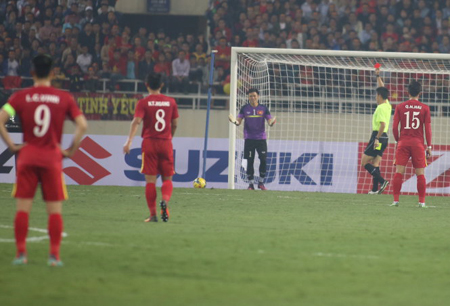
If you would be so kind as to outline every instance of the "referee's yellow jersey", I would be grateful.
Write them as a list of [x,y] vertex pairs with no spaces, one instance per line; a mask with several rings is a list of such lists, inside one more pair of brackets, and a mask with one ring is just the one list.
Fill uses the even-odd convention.
[[373,115],[372,125],[373,127],[373,131],[379,131],[380,127],[380,123],[383,122],[386,124],[384,131],[384,132],[388,132],[390,122],[392,107],[388,99],[386,102],[378,105]]

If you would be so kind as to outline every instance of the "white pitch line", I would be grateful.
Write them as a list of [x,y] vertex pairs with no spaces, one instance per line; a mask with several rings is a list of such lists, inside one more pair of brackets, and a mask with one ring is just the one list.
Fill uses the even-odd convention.
[[97,246],[102,247],[115,247],[115,248],[120,246],[121,245],[116,245],[108,243],[100,242],[84,242],[84,241],[76,243],[65,241],[61,242],[64,244],[81,245]]
[[343,258],[351,258],[370,259],[379,259],[379,256],[371,255],[354,255],[350,254],[350,255],[345,254],[331,253],[325,253],[319,252],[313,254],[314,256],[323,257]]
[[[31,227],[28,228],[30,229],[28,230],[47,234],[45,236],[33,237],[29,237],[25,240],[28,242],[38,242],[49,239],[48,232],[48,230],[47,229],[43,229]],[[14,243],[15,241],[15,239],[8,239],[0,238],[0,243]],[[0,225],[0,228],[10,229],[14,228],[13,226],[5,225]],[[67,237],[68,235],[67,233],[63,232],[62,235],[62,237]]]
[[88,241],[82,241],[78,242],[70,241],[64,241],[63,239],[62,243],[65,244],[69,244],[73,246],[83,247],[88,246],[104,247],[113,248],[125,248],[129,249],[129,248],[150,249],[155,249],[155,247],[143,245],[127,244],[113,244],[104,242]]
[[[82,246],[87,246],[110,247],[117,248],[121,247],[128,248],[132,247],[132,248],[136,247],[141,248],[150,248],[145,246],[137,245],[124,245],[114,244],[102,242],[96,242],[88,241],[76,242],[64,241],[63,239],[62,244],[68,244]],[[35,237],[28,237],[26,242],[38,242],[49,239],[48,235],[43,236]],[[29,230],[32,231],[43,233],[47,234],[47,230],[38,228],[30,227]],[[0,238],[0,243],[15,243],[15,239]],[[5,225],[0,224],[0,228],[13,229],[13,226]],[[63,231],[62,236],[67,238],[68,234]]]
[[0,243],[14,243],[15,241],[15,239],[6,239],[0,238]]
[[[220,193],[218,194],[212,193],[208,193],[208,196],[219,196],[223,197],[224,196],[229,197],[234,195],[229,195]],[[181,194],[182,195],[200,195],[199,193],[185,192],[177,192],[177,195]]]

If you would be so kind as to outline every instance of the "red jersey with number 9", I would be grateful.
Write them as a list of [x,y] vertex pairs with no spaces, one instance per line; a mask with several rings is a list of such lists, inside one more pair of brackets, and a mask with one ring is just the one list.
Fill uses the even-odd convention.
[[64,122],[67,117],[72,120],[82,114],[75,102],[71,94],[51,87],[43,86],[37,86],[22,90],[16,93],[9,99],[8,103],[13,107],[21,122],[23,135],[23,141],[27,144],[20,151],[18,160],[18,164],[29,165],[33,165],[45,167],[51,164],[58,164],[62,162],[62,157],[60,145],[62,136]]
[[172,120],[179,117],[177,105],[174,99],[161,94],[155,95],[152,94],[138,101],[135,111],[134,117],[138,117],[143,119],[142,138],[170,139],[172,139]]
[[50,149],[59,148],[62,136],[64,122],[67,117],[72,120],[79,115],[82,114],[70,93],[50,87],[38,86],[22,90],[16,93],[10,98],[8,102],[15,110],[21,121],[24,142],[29,145],[39,147],[43,149]]
[[398,142],[404,145],[423,145],[425,141],[424,140],[424,128],[427,123],[431,123],[431,119],[430,112],[428,105],[422,103],[416,100],[409,100],[400,104],[395,108],[394,121],[394,129],[396,126],[396,122],[400,122],[400,134]]

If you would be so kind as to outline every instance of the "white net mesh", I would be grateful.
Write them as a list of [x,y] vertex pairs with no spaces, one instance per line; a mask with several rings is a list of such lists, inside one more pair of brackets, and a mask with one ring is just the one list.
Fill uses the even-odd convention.
[[[420,81],[424,89],[420,101],[429,105],[432,113],[433,145],[433,155],[426,170],[427,194],[450,194],[450,156],[450,135],[448,117],[450,113],[449,92],[450,56],[446,59],[435,59],[432,54],[423,59],[382,57],[382,54],[364,53],[336,52],[336,55],[284,54],[263,53],[256,48],[254,52],[237,52],[236,81],[236,105],[231,104],[237,114],[243,104],[248,103],[247,92],[251,87],[260,90],[260,103],[266,105],[277,118],[277,122],[272,128],[266,127],[268,134],[268,146],[266,186],[272,190],[366,193],[372,189],[372,178],[360,164],[360,158],[372,133],[372,115],[377,106],[375,90],[377,86],[374,64],[381,63],[381,77],[390,92],[390,100],[394,110],[396,104],[407,100],[407,85],[412,78]],[[235,189],[247,188],[246,162],[243,158],[243,127],[239,126],[230,138],[235,141],[236,157],[234,175]],[[391,130],[392,120],[388,133],[389,145],[384,153],[380,168],[382,176],[391,181],[394,173],[394,141]],[[410,162],[405,175],[402,192],[416,193],[416,182]],[[259,160],[255,159],[255,175],[257,181]]]

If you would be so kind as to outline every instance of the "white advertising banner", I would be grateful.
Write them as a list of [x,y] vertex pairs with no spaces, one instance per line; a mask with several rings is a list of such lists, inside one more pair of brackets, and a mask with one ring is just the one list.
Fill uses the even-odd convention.
[[[326,142],[302,141],[270,140],[268,144],[267,163],[267,171],[265,181],[266,187],[270,190],[289,190],[315,192],[325,192],[356,193],[358,176],[357,170],[358,162],[358,143],[354,142]],[[237,185],[248,184],[246,181],[246,162],[242,154],[238,154],[237,165],[241,165],[240,170],[236,176],[236,181]],[[259,160],[255,157],[255,176],[258,175]]]
[[[294,146],[286,141],[270,141],[268,156],[268,171],[266,179],[266,186],[271,190],[285,190],[287,185],[293,190],[331,192],[356,193],[358,156],[358,143],[308,142],[303,142]],[[139,137],[135,137],[130,155],[124,155],[121,150],[127,136],[89,135],[83,139],[79,150],[72,159],[64,159],[63,168],[67,184],[96,185],[145,186],[144,176],[139,172],[141,166],[141,153],[140,149],[141,141]],[[191,187],[194,179],[202,175],[203,155],[203,138],[174,138],[175,172],[173,179],[175,187]],[[209,139],[206,169],[207,187],[222,188],[227,188],[228,172],[228,139]],[[13,183],[15,179],[15,158],[6,148],[2,141],[0,147],[0,182]],[[73,135],[63,135],[63,147],[69,147]],[[239,181],[245,179],[245,168],[241,167],[235,178]],[[11,134],[15,143],[21,143],[21,134]],[[238,156],[237,164],[241,165],[242,151]],[[258,159],[255,163],[255,169],[258,169]],[[294,147],[298,149],[282,149]]]
[[[88,135],[82,141],[80,148],[72,159],[64,159],[63,166],[66,184],[133,186],[145,186],[145,178],[139,171],[141,167],[141,137],[135,137],[130,154],[128,155],[123,154],[122,149],[127,137],[123,136],[93,135]],[[173,178],[175,187],[191,187],[194,180],[202,174],[203,156],[203,138],[175,138],[173,142],[175,159],[175,169],[176,173]],[[207,187],[227,188],[228,170],[228,139],[210,139],[206,167]],[[13,183],[15,179],[15,158],[7,149],[4,143],[0,141],[0,183]],[[69,147],[73,135],[63,135],[62,147]],[[22,143],[22,138],[21,134],[10,134],[15,143]]]

